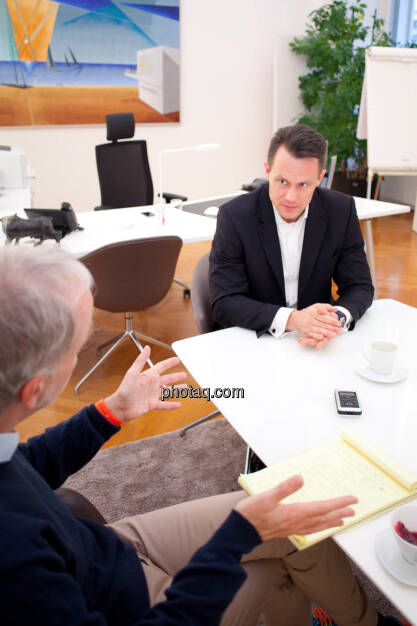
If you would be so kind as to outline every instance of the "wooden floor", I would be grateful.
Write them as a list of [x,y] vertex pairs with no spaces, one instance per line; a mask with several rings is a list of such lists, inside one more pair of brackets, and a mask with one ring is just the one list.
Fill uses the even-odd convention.
[[[417,234],[411,230],[412,214],[374,219],[374,236],[379,298],[394,298],[417,308]],[[85,405],[93,402],[113,391],[117,386],[127,368],[137,355],[137,350],[132,342],[126,340],[85,383],[78,398],[73,393],[74,385],[96,360],[95,348],[91,348],[80,355],[78,364],[69,385],[53,405],[40,411],[19,425],[18,429],[22,440],[42,432],[47,427],[55,424],[70,416]],[[135,314],[134,323],[136,329],[167,343],[198,334],[198,330],[193,317],[191,302],[182,298],[182,289],[174,283],[166,298],[158,305],[143,313]],[[123,426],[121,430],[107,445],[111,446],[173,430],[215,409],[214,405],[204,400],[186,399],[178,411],[155,411]],[[176,276],[190,283],[196,262],[210,247],[210,242],[183,245],[176,272]],[[98,346],[123,330],[123,316],[95,310],[94,326],[102,329],[94,336]],[[152,357],[154,362],[173,355],[170,351],[154,347]],[[186,384],[196,384],[189,374]]]

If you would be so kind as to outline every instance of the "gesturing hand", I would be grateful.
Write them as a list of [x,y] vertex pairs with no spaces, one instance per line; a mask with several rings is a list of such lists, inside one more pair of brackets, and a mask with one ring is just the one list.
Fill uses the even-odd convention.
[[340,321],[336,314],[337,308],[331,305],[323,303],[318,303],[305,308],[291,313],[288,319],[286,330],[291,331],[296,330],[301,336],[298,340],[300,344],[305,345],[314,346],[318,349],[322,348],[326,345],[327,341],[333,338],[339,334],[343,334]]
[[[126,373],[118,389],[111,395],[105,399],[105,404],[122,422],[134,419],[154,409],[162,410],[177,409],[182,403],[161,401],[161,388],[165,385],[174,385],[186,377],[185,371],[162,375],[165,371],[177,365],[181,361],[176,357],[169,358],[142,372],[144,366],[150,355],[150,349],[147,345]],[[183,383],[178,388],[187,387]]]
[[343,517],[354,516],[354,511],[349,505],[355,504],[358,500],[352,496],[347,496],[315,502],[284,504],[279,501],[300,489],[304,483],[301,476],[295,475],[273,488],[263,493],[243,499],[234,508],[249,521],[257,530],[263,541],[281,537],[286,537],[293,534],[306,534],[326,529],[330,527],[343,525]]

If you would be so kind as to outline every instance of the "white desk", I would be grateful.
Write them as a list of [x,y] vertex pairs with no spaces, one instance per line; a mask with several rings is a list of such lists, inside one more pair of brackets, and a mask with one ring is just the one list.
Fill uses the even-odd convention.
[[[417,309],[392,300],[377,300],[358,323],[353,331],[334,339],[320,352],[300,346],[292,334],[279,341],[268,335],[257,339],[255,332],[235,327],[175,342],[173,348],[201,387],[245,388],[245,399],[217,399],[214,403],[242,437],[266,464],[272,464],[312,447],[323,445],[339,438],[342,428],[351,427],[363,434],[409,470],[417,474],[417,413],[415,395],[417,376]],[[401,584],[389,575],[378,562],[374,548],[374,537],[378,530],[388,528],[389,513],[367,524],[338,535],[336,541],[413,623],[417,623],[417,593],[415,588]],[[395,323],[400,329],[400,351],[398,362],[407,366],[409,375],[402,382],[391,385],[375,383],[361,377],[354,369],[364,361],[361,352],[362,346],[383,334],[385,328]],[[357,390],[364,411],[361,417],[342,417],[337,414],[333,393],[335,388]]]
[[[151,237],[167,235],[177,235],[186,243],[210,240],[213,238],[216,224],[210,218],[182,211],[168,206],[165,209],[165,224],[162,225],[155,206],[104,210],[91,212],[77,213],[78,223],[86,229],[71,233],[62,240],[61,247],[79,258],[97,248],[111,243],[138,238]],[[146,216],[147,211],[154,215]]]
[[[186,212],[167,206],[165,210],[165,223],[162,227],[161,221],[154,206],[145,206],[76,213],[78,222],[85,229],[81,231],[75,231],[64,237],[60,243],[62,248],[79,258],[100,247],[116,242],[140,238],[168,235],[177,235],[186,243],[210,240],[213,238],[216,226],[216,222],[210,218]],[[5,235],[1,231],[0,236],[0,243],[5,241]],[[26,217],[23,211],[18,211],[19,216]],[[153,214],[150,216],[146,216],[147,211]]]
[[366,251],[373,284],[375,288],[375,298],[377,294],[376,288],[377,284],[376,279],[376,272],[372,228],[372,219],[385,216],[411,212],[409,206],[380,201],[361,197],[354,197],[357,213],[359,220],[364,220],[364,237],[366,245]]

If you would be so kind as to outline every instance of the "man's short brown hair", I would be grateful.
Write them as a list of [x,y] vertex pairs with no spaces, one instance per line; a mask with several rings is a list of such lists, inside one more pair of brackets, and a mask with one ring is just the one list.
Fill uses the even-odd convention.
[[319,170],[320,172],[325,168],[327,160],[327,142],[321,134],[307,125],[299,124],[280,128],[274,135],[270,142],[267,159],[269,166],[272,167],[273,160],[279,147],[283,145],[291,155],[297,158],[314,157],[319,160]]

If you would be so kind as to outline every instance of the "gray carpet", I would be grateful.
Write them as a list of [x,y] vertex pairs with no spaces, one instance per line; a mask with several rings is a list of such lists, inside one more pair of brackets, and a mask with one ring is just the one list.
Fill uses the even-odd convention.
[[[109,522],[136,513],[149,511],[196,498],[227,492],[238,488],[237,477],[244,469],[246,446],[225,419],[217,419],[192,429],[182,439],[177,431],[100,451],[90,463],[67,481],[65,485],[82,493],[97,507]],[[365,589],[379,611],[384,614],[400,615],[361,572],[353,566]]]
[[87,496],[109,522],[137,513],[142,513],[185,501],[238,489],[237,477],[244,469],[246,446],[230,425],[223,419],[218,419],[192,429],[182,439],[177,431],[103,450],[85,467],[67,481],[65,486],[73,488]]

